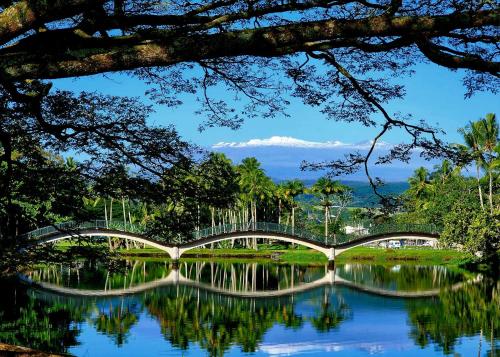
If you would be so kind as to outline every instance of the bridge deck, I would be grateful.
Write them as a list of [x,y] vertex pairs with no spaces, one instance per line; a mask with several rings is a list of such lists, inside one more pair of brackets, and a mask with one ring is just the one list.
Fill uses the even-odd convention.
[[28,245],[41,244],[69,238],[77,238],[84,236],[118,237],[138,241],[167,251],[172,258],[178,259],[185,251],[208,244],[225,240],[247,238],[260,238],[273,239],[300,244],[317,250],[325,254],[329,260],[334,259],[335,255],[353,247],[372,242],[389,239],[423,239],[436,240],[439,236],[438,231],[434,225],[385,224],[364,226],[358,226],[358,230],[352,234],[341,233],[327,239],[316,235],[306,230],[280,224],[263,222],[241,224],[223,225],[208,228],[194,232],[190,238],[182,241],[168,241],[159,237],[151,237],[147,235],[146,227],[137,225],[108,224],[104,221],[95,221],[80,223],[68,222],[63,224],[42,228],[20,236],[25,239]]

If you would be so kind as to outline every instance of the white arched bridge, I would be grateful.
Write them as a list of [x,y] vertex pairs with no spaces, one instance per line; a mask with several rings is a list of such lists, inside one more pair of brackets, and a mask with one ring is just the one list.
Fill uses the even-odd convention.
[[125,239],[152,246],[168,253],[172,259],[177,260],[187,251],[213,243],[229,240],[256,238],[270,239],[302,245],[325,254],[329,261],[333,261],[335,257],[347,250],[364,244],[388,240],[417,240],[430,241],[434,246],[437,242],[439,237],[439,229],[434,225],[412,224],[378,224],[372,223],[358,224],[354,232],[349,234],[341,233],[327,239],[306,230],[275,223],[262,222],[238,224],[220,225],[196,231],[187,239],[181,242],[168,242],[160,237],[150,237],[143,226],[128,224],[110,224],[101,220],[96,221],[79,223],[69,222],[37,229],[20,236],[28,246],[57,242],[62,240],[83,237],[113,237]]

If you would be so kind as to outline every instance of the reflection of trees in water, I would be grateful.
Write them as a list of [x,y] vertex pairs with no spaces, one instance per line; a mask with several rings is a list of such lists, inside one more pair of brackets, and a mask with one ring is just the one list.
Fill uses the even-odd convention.
[[444,291],[440,293],[439,299],[409,301],[408,306],[408,313],[411,326],[411,336],[419,346],[424,347],[431,343],[435,343],[447,354],[453,353],[457,340],[464,336],[474,336],[482,333],[483,352],[490,346],[491,351],[484,356],[495,356],[492,351],[496,349],[496,355],[500,354],[500,346],[494,340],[500,338],[500,283],[485,279],[482,283],[472,284],[467,284],[457,291]]
[[86,311],[85,306],[75,305],[70,307],[63,302],[56,300],[51,303],[35,298],[24,286],[18,286],[16,282],[1,280],[3,292],[0,296],[0,341],[6,343],[15,345],[26,346],[39,350],[57,353],[65,353],[70,346],[78,345],[77,338],[79,332],[78,323],[83,321]]
[[[112,297],[104,299],[66,297],[40,291],[34,294],[23,286],[7,288],[11,295],[0,295],[0,341],[28,346],[48,351],[63,352],[77,344],[80,323],[85,321],[99,332],[105,334],[118,346],[126,344],[132,327],[138,322],[140,314],[146,312],[158,321],[163,335],[173,346],[184,349],[195,343],[212,355],[221,355],[233,345],[240,346],[245,353],[255,351],[267,331],[276,323],[291,329],[300,329],[307,323],[319,332],[330,332],[352,316],[348,303],[337,294],[333,294],[330,286],[314,289],[306,293],[286,297],[257,299],[231,297],[186,285],[164,287],[125,297]],[[499,285],[491,283],[468,284],[456,291],[442,291],[439,299],[411,300],[407,306],[412,330],[411,334],[417,344],[424,346],[435,342],[447,353],[453,351],[457,339],[463,336],[477,335],[481,330],[485,338],[499,335]],[[324,274],[324,268],[308,268],[297,266],[277,266],[273,264],[221,264],[196,262],[181,264],[180,269],[184,276],[218,288],[235,291],[257,291],[264,288],[283,289],[313,281]],[[461,276],[452,274],[443,269],[431,267],[401,267],[397,269],[383,267],[350,265],[337,267],[339,275],[357,282],[378,286],[389,286],[395,289],[420,290],[455,281]],[[119,274],[110,286],[125,287],[124,282],[136,284],[166,277],[172,268],[163,262],[145,264],[130,262],[127,266],[127,278],[119,279]],[[296,305],[304,300],[315,307],[312,314],[304,316],[296,312]],[[58,280],[65,277],[52,270],[39,273],[41,278]],[[106,271],[99,268],[101,281],[105,281]],[[484,339],[483,350],[492,349]],[[80,277],[86,274],[82,266]]]
[[232,263],[210,262],[201,262],[187,263],[187,262],[180,265],[180,271],[183,276],[193,281],[203,283],[221,289],[228,291],[239,291],[250,292],[266,290],[277,290],[291,288],[300,284],[307,283],[322,278],[325,273],[324,267],[311,267],[296,265],[280,265],[269,263]]
[[54,265],[40,267],[25,274],[34,281],[40,281],[55,284],[62,286],[83,289],[88,289],[105,290],[126,288],[152,281],[160,279],[168,275],[172,268],[171,264],[166,261],[162,262],[150,262],[135,260],[121,260],[116,265],[115,270],[111,271],[107,270],[107,265],[98,262],[90,261],[82,261],[74,266]]
[[320,312],[317,312],[315,316],[311,318],[311,324],[315,327],[317,331],[322,332],[328,332],[333,329],[339,326],[341,322],[351,317],[351,312],[348,306],[342,298],[338,297],[337,298],[336,304],[332,304],[332,303],[329,297],[330,295],[330,288],[326,287],[324,290],[324,297],[321,306]]
[[[270,263],[235,263],[213,262],[185,262],[180,265],[180,271],[183,276],[191,280],[229,291],[243,291],[247,292],[254,291],[286,289],[324,277],[325,271],[324,267],[309,267],[297,265],[278,265]],[[27,276],[34,281],[44,282],[72,288],[101,290],[122,289],[139,285],[143,283],[165,278],[172,270],[172,264],[166,262],[156,262],[134,261],[129,260],[120,262],[118,271],[109,272],[105,265],[92,262],[82,262],[72,267],[56,265],[41,267],[28,273]]]
[[113,302],[110,302],[108,309],[100,308],[97,316],[91,318],[92,323],[98,332],[111,336],[116,345],[120,346],[124,344],[130,334],[131,327],[137,323],[139,315],[142,309],[137,307],[135,304],[130,304],[130,300],[122,298],[116,306],[113,306]]
[[328,301],[324,303],[317,318],[306,318],[296,313],[292,297],[277,299],[241,299],[202,292],[195,288],[181,287],[176,289],[176,295],[168,294],[158,294],[154,292],[145,294],[144,303],[149,313],[159,320],[162,332],[167,340],[175,346],[184,349],[188,348],[189,343],[197,343],[215,357],[221,355],[232,345],[239,345],[244,352],[254,352],[268,329],[277,324],[294,329],[301,328],[308,319],[318,331],[325,332],[336,326],[346,318],[347,306],[337,301],[332,304],[330,294],[323,293],[324,289],[317,289],[317,293],[327,297]]
[[292,304],[279,300],[275,304],[271,300],[264,303],[249,299],[240,299],[199,292],[194,288],[182,288],[174,294],[158,294],[154,292],[145,294],[144,303],[149,313],[159,320],[162,332],[167,340],[175,346],[184,349],[188,348],[189,343],[197,343],[212,355],[220,355],[232,345],[237,343],[245,353],[255,351],[265,332],[276,323],[301,326],[303,319],[295,314]]
[[350,281],[368,286],[384,288],[403,291],[421,291],[448,286],[464,280],[463,274],[459,273],[442,266],[421,266],[405,265],[385,266],[379,265],[345,264],[337,267],[336,272],[339,276]]

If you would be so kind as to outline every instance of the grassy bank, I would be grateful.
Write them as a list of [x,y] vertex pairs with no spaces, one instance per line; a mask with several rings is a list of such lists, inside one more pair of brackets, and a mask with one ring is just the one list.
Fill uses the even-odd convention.
[[[402,262],[408,263],[429,264],[443,264],[458,265],[466,260],[466,254],[452,250],[438,250],[425,248],[417,249],[408,248],[406,249],[387,249],[363,247],[359,247],[346,251],[337,257],[337,262],[341,263],[355,261],[377,263],[377,264]],[[310,264],[323,264],[327,262],[326,258],[322,253],[309,249],[262,249],[258,250],[246,249],[193,249],[182,256],[183,259],[193,259],[197,258],[214,259],[221,259],[221,258],[234,260],[260,259],[272,259],[278,261],[289,263]],[[140,249],[121,250],[119,254],[129,257],[147,257],[168,258],[168,255],[160,250],[152,248]]]
[[[382,264],[396,263],[400,262],[421,264],[460,265],[467,261],[467,257],[465,253],[453,250],[424,248],[413,248],[391,249],[364,247],[358,247],[347,251],[338,256],[336,260],[339,263],[358,261]],[[278,245],[273,247],[265,246],[259,247],[259,250],[238,248],[239,249],[209,249],[199,248],[191,250],[182,255],[182,260],[203,259],[248,260],[273,260],[287,263],[310,264],[323,264],[328,261],[323,254],[314,250],[299,246],[294,249],[287,249],[283,246]],[[168,259],[169,255],[165,251],[150,247],[141,248],[121,249],[117,252],[124,257]],[[62,242],[57,247],[62,250],[66,250],[73,242]]]

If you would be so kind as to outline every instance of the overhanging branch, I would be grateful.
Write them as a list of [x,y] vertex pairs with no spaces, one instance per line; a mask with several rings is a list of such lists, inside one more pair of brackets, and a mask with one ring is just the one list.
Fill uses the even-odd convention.
[[[0,66],[11,80],[42,78],[47,79],[88,75],[113,71],[129,70],[141,67],[168,66],[178,63],[221,57],[250,56],[273,57],[316,49],[319,43],[324,42],[322,49],[342,45],[342,40],[352,41],[358,38],[383,37],[391,38],[400,37],[409,42],[413,38],[420,38],[424,32],[437,37],[458,29],[465,29],[498,24],[498,11],[486,10],[474,13],[454,13],[450,15],[390,17],[384,15],[356,20],[323,20],[209,34],[180,34],[174,30],[151,30],[135,35],[106,38],[68,36],[67,32],[59,37],[56,31],[52,37],[48,34],[33,35],[30,39],[31,45],[29,49],[23,47],[22,42],[0,50]],[[450,63],[436,57],[436,61],[445,66]],[[468,64],[468,69],[474,64]],[[484,67],[477,66],[478,70]]]

